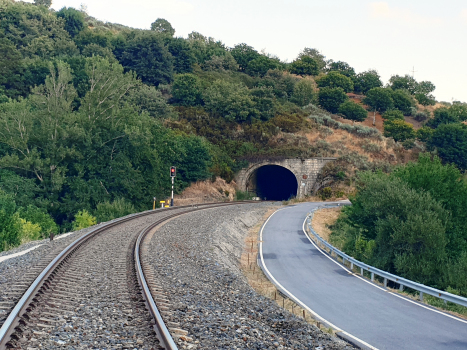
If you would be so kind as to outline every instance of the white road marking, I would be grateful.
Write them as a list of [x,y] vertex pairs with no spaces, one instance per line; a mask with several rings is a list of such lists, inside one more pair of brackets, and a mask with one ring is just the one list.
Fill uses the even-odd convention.
[[260,256],[262,264],[264,268],[270,279],[274,281],[274,283],[287,293],[289,297],[302,307],[319,319],[331,326],[336,332],[340,332],[373,350],[378,350],[377,348],[369,344],[347,332],[344,331],[322,317],[315,312],[311,309],[299,299],[278,282],[270,272],[267,267],[264,261],[262,248],[263,242],[263,231],[266,225],[273,215],[282,210],[288,209],[290,208],[284,208],[276,211],[269,217],[263,225],[260,231]]

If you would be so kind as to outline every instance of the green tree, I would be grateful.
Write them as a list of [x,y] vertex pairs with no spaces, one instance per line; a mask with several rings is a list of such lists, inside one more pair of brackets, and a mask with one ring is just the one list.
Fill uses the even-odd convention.
[[169,42],[167,47],[174,60],[174,71],[179,74],[184,73],[191,73],[193,70],[193,64],[196,63],[196,58],[194,54],[193,50],[189,43],[183,38],[172,38]]
[[459,123],[460,121],[459,117],[457,115],[450,113],[449,109],[445,107],[437,108],[434,112],[434,118],[429,120],[427,124],[427,126],[431,127],[432,128],[438,128],[440,125],[447,124]]
[[428,143],[428,145],[437,149],[439,155],[444,162],[456,164],[460,169],[465,170],[467,169],[467,125],[458,123],[456,124],[444,124],[437,127]]
[[77,46],[81,51],[87,46],[91,44],[95,44],[103,48],[113,49],[112,40],[112,34],[108,31],[104,31],[100,29],[84,29],[77,34],[73,39]]
[[291,101],[302,107],[317,101],[316,85],[313,80],[306,79],[302,79],[295,85],[294,90]]
[[402,76],[396,75],[390,77],[389,84],[390,88],[395,91],[396,90],[405,90],[409,91],[412,95],[416,93],[417,91],[418,84],[414,78],[409,75]]
[[245,72],[251,76],[257,76],[262,77],[270,70],[276,69],[280,69],[284,66],[279,60],[275,58],[271,58],[264,55],[259,55],[259,56],[248,62]]
[[418,191],[425,191],[429,192],[431,196],[442,204],[444,208],[450,212],[452,225],[446,225],[447,242],[448,254],[450,258],[456,258],[460,257],[467,247],[467,214],[464,209],[467,205],[467,186],[462,180],[462,174],[456,166],[452,165],[443,165],[439,157],[433,157],[428,153],[419,155],[418,162],[411,162],[404,166],[400,166],[395,169],[393,175],[403,180],[412,188]]
[[352,200],[353,205],[345,210],[347,217],[334,234],[346,237],[344,247],[347,252],[353,255],[358,250],[361,239],[369,243],[374,242],[366,257],[362,255],[365,261],[379,268],[425,284],[437,285],[446,265],[446,227],[449,223],[449,213],[429,193],[412,189],[403,180],[396,178],[392,178],[386,174],[366,172],[360,175],[357,195]]
[[0,38],[0,84],[5,86],[12,82],[10,80],[16,80],[15,75],[19,68],[21,64],[22,56],[20,52],[16,48],[14,44],[9,40],[5,38]]
[[3,105],[3,109],[0,115],[0,122],[2,126],[0,134],[0,142],[8,145],[14,151],[1,159],[0,166],[24,171],[33,176],[51,193],[58,191],[62,188],[66,169],[63,165],[63,161],[72,155],[73,151],[69,144],[72,140],[67,130],[67,123],[72,121],[68,119],[71,111],[71,105],[76,95],[74,88],[70,83],[71,79],[71,71],[65,63],[59,61],[56,68],[51,63],[50,70],[50,75],[46,80],[45,85],[33,89],[32,105],[27,101],[14,102]]
[[304,76],[307,75],[315,76],[318,75],[319,71],[319,66],[317,62],[312,58],[308,56],[302,56],[294,61],[289,65],[289,69],[290,73]]
[[328,74],[317,80],[317,83],[320,88],[324,87],[337,88],[342,88],[346,92],[351,92],[354,88],[352,80],[348,77],[336,71],[332,71],[328,73]]
[[319,103],[323,108],[332,113],[337,113],[341,104],[348,100],[348,97],[343,89],[339,87],[334,88],[328,87],[324,87],[319,90],[318,97]]
[[414,139],[416,134],[414,130],[412,124],[406,122],[402,120],[397,119],[393,120],[388,120],[384,122],[384,137],[392,137],[396,141],[404,141],[408,139]]
[[11,196],[6,194],[0,190],[0,251],[8,250],[10,247],[20,245],[20,236],[21,224],[19,220],[19,217],[16,212],[17,207],[15,202]]
[[416,94],[423,94],[427,96],[431,93],[436,89],[435,85],[432,82],[428,81],[423,81],[416,84],[415,93]]
[[275,96],[272,88],[263,86],[262,87],[258,87],[250,90],[251,95],[254,103],[255,103],[255,108],[259,111],[260,115],[260,119],[266,121],[274,117],[277,109]]
[[173,76],[173,59],[171,55],[168,51],[159,35],[156,33],[148,31],[143,31],[137,34],[133,39],[128,41],[121,58],[118,59],[126,70],[133,70],[142,81],[148,84],[156,86],[160,84],[167,84],[172,82]]
[[449,113],[453,118],[458,117],[460,121],[466,121],[467,119],[467,104],[465,103],[458,103],[454,102],[449,108]]
[[217,56],[215,55],[205,62],[203,66],[203,70],[210,71],[216,71],[220,72],[231,71],[238,71],[239,67],[237,63],[233,57],[230,52],[226,52],[226,54],[222,56]]
[[173,101],[177,104],[183,106],[194,106],[202,104],[201,87],[200,79],[196,76],[191,74],[182,74],[176,76],[173,83],[172,88]]
[[335,62],[331,61],[328,65],[328,71],[331,72],[337,72],[347,77],[352,78],[356,75],[355,71],[348,63],[340,61]]
[[141,113],[146,112],[152,117],[158,120],[162,120],[167,119],[173,116],[174,112],[172,106],[168,104],[165,98],[163,97],[161,92],[154,87],[142,84],[135,88],[130,90],[123,100],[133,106]]
[[374,88],[381,87],[383,86],[381,79],[377,71],[373,70],[369,70],[358,74],[353,78],[354,86],[354,92],[359,93],[366,94],[370,90]]
[[394,108],[395,108],[401,111],[405,116],[411,115],[412,111],[412,108],[415,106],[414,101],[411,95],[407,92],[403,90],[397,90],[393,91],[391,96],[394,104]]
[[209,87],[204,91],[203,98],[206,109],[213,113],[215,113],[231,121],[243,122],[254,119],[258,114],[248,88],[241,84],[230,83],[223,80],[217,80]]
[[241,71],[245,71],[248,67],[249,62],[252,61],[260,56],[261,56],[254,48],[244,43],[236,45],[230,51],[233,56],[238,64]]
[[34,0],[35,5],[40,6],[44,6],[48,8],[51,6],[52,2],[52,0]]
[[392,97],[391,89],[387,89],[378,87],[369,90],[366,96],[363,101],[366,104],[374,111],[373,124],[375,126],[376,115],[376,111],[384,112],[394,107],[394,103]]
[[365,120],[368,116],[368,112],[360,105],[352,101],[348,100],[340,105],[339,108],[339,113],[343,115],[345,119],[348,119],[354,121],[358,121],[360,122]]
[[326,67],[327,63],[325,56],[320,53],[319,50],[312,48],[304,48],[304,50],[300,53],[298,57],[300,59],[304,59],[302,58],[307,57],[311,58],[317,63],[319,71],[323,71]]
[[161,34],[173,37],[175,33],[175,29],[172,26],[167,20],[160,18],[159,17],[156,21],[151,24],[151,30]]
[[74,37],[80,33],[85,27],[84,17],[83,13],[73,8],[68,8],[64,7],[60,10],[56,14],[58,18],[63,18],[65,22],[65,27],[64,25],[65,30],[69,33],[71,37]]
[[35,202],[35,199],[40,196],[41,192],[34,179],[19,175],[12,171],[4,169],[0,169],[0,191],[12,197],[17,205],[21,207],[25,207]]
[[415,98],[419,104],[423,105],[424,106],[435,105],[436,103],[436,101],[433,95],[426,95],[421,93],[417,93],[416,95],[415,93]]
[[287,100],[291,98],[293,94],[296,85],[300,79],[285,71],[282,71],[278,69],[274,69],[267,72],[263,79],[258,82],[258,87],[269,87],[273,89],[274,95],[278,98]]

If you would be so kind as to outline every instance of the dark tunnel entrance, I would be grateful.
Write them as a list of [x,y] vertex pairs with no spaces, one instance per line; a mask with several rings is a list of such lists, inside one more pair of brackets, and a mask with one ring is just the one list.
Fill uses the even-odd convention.
[[298,183],[294,174],[289,170],[283,167],[276,165],[268,165],[258,168],[252,178],[252,187],[255,188],[257,196],[262,199],[271,200],[276,200],[280,201],[289,199],[297,196]]

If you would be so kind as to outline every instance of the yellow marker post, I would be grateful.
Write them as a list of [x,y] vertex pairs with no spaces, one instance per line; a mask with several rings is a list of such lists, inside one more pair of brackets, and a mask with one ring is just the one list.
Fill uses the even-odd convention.
[[160,201],[161,207],[162,208],[164,208],[165,201]]
[[156,206],[156,197],[153,197],[153,210],[155,210]]

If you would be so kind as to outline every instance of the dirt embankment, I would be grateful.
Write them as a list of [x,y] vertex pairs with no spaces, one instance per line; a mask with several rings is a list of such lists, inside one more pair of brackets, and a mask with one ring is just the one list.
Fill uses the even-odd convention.
[[201,181],[194,183],[187,188],[179,195],[174,195],[174,205],[179,206],[188,205],[201,203],[218,202],[233,201],[236,193],[236,186],[235,182],[228,183],[224,180],[220,178],[217,178],[213,183],[211,180]]
[[316,233],[317,233],[324,239],[328,242],[332,231],[328,228],[336,222],[340,214],[342,207],[337,208],[331,208],[321,209],[315,212],[314,217],[313,215],[312,225]]

